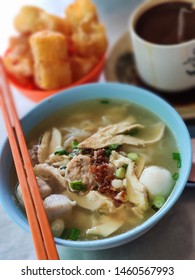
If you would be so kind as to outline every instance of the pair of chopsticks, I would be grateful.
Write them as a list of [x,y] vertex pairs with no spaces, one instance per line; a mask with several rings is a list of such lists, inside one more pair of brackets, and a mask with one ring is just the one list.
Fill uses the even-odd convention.
[[3,115],[7,131],[9,141],[15,165],[18,178],[20,184],[25,207],[28,220],[31,231],[34,244],[37,256],[38,259],[45,260],[55,260],[59,259],[54,240],[41,197],[34,172],[22,129],[16,109],[14,103],[11,91],[8,82],[6,75],[5,69],[3,65],[2,59],[0,57],[0,102]]

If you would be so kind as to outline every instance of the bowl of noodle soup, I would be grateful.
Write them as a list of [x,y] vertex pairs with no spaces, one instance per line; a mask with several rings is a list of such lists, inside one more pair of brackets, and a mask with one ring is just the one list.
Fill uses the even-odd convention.
[[[102,83],[79,86],[59,93],[45,100],[39,104],[22,119],[22,124],[44,205],[55,239],[56,243],[63,246],[86,250],[96,250],[114,247],[136,239],[155,225],[174,205],[183,191],[191,169],[192,154],[190,137],[187,129],[181,117],[169,104],[151,92],[132,86],[113,83]],[[21,192],[13,166],[13,160],[7,139],[0,149],[0,162],[1,166],[0,175],[0,199],[5,210],[16,223],[25,230],[30,231],[26,217]]]

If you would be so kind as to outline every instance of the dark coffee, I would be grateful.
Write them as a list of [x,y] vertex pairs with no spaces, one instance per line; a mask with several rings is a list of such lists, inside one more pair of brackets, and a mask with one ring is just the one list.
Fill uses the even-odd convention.
[[137,21],[135,28],[137,34],[143,39],[152,43],[166,45],[177,44],[191,40],[195,38],[195,5],[193,9],[193,4],[177,1],[179,2],[168,2],[157,5],[144,12]]

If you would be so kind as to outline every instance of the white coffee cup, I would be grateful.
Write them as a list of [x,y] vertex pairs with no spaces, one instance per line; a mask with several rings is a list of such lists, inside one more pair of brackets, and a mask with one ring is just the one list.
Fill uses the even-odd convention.
[[[138,73],[143,82],[156,89],[167,92],[172,93],[183,91],[187,90],[195,86],[195,39],[182,43],[170,45],[163,45],[151,43],[141,38],[135,31],[135,25],[140,16],[147,10],[156,5],[166,2],[170,2],[170,0],[161,0],[155,1],[149,0],[151,1],[146,1],[136,9],[130,17],[130,32],[131,40],[135,57],[135,61]],[[194,2],[191,0],[180,0],[180,2]],[[174,1],[179,1],[177,0],[171,0]]]

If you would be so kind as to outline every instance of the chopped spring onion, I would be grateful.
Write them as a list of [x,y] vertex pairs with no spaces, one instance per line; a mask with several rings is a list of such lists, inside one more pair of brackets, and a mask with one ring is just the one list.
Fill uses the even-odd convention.
[[179,177],[179,173],[174,173],[172,176],[172,178],[176,181],[177,181]]
[[74,140],[75,141],[72,141],[71,145],[73,149],[77,148],[78,144],[79,144],[78,141]]
[[109,144],[109,149],[111,150],[115,150],[121,145],[117,144],[111,144],[110,146]]
[[180,168],[181,166],[181,158],[180,153],[174,152],[172,154],[173,161],[174,160],[178,161],[177,162],[177,167]]
[[69,230],[68,239],[74,240],[78,240],[79,237],[81,232],[80,230],[76,228],[73,228]]
[[105,154],[108,158],[111,154],[112,150],[110,149],[106,149],[105,152]]
[[181,160],[180,153],[173,152],[172,155],[173,159],[176,160]]
[[68,231],[67,239],[76,240],[78,240],[79,237],[81,232],[80,230],[76,228],[73,228]]
[[58,219],[54,220],[51,224],[51,228],[52,232],[55,237],[60,237],[61,235],[64,230],[65,225],[64,220],[60,219]]
[[109,145],[107,149],[105,151],[105,155],[109,157],[111,154],[112,150],[115,150],[121,145],[117,144],[112,144],[110,145]]
[[68,229],[67,228],[65,229],[64,230],[60,237],[64,239],[66,239],[75,240],[75,241],[79,239],[81,231],[80,230],[76,228]]
[[69,153],[65,150],[61,149],[63,150],[58,150],[54,152],[54,155],[68,155]]
[[79,181],[74,181],[70,182],[70,187],[72,190],[79,191],[86,191],[86,185],[83,184],[81,180],[77,180]]
[[154,197],[154,198],[152,202],[152,204],[155,208],[159,209],[163,206],[166,201],[164,197],[162,196],[158,196]]
[[118,179],[124,179],[125,178],[126,168],[125,167],[121,167],[117,169],[116,168],[115,175]]
[[137,153],[131,152],[127,154],[127,157],[133,161],[137,161],[139,157],[139,155]]
[[104,99],[106,100],[101,100],[100,103],[103,104],[109,104],[109,100]]

